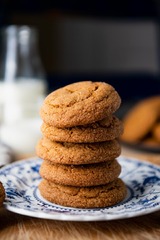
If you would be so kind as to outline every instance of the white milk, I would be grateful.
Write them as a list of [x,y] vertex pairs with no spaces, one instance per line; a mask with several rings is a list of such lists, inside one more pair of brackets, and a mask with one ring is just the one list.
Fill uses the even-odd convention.
[[21,78],[14,82],[0,83],[0,95],[1,113],[0,136],[1,140],[12,148],[16,154],[26,154],[26,153],[30,154],[35,153],[35,146],[38,140],[41,136],[40,128],[41,120],[39,115],[39,111],[43,101],[45,97],[46,89],[44,81],[42,80],[29,79]]
[[30,117],[38,116],[39,112],[38,112],[43,100],[44,100],[45,94],[45,86],[43,81],[41,80],[28,79],[20,78],[22,79],[18,79],[18,81],[9,83],[8,82],[4,84],[3,89],[3,100],[2,98],[3,106],[3,119],[4,123],[12,123],[18,120],[23,118]]
[[11,124],[6,124],[1,126],[1,138],[3,141],[5,143],[12,148],[12,149],[16,155],[23,154],[35,154],[35,147],[38,141],[42,136],[41,137],[40,127],[42,123],[39,118],[35,119],[29,119],[23,120],[19,122]]

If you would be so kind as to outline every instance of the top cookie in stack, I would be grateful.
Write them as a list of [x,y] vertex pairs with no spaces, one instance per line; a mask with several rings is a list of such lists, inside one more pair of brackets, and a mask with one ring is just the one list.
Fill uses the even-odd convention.
[[43,179],[38,187],[43,197],[52,202],[66,206],[77,207],[104,207],[114,205],[123,199],[126,193],[126,189],[122,180],[118,177],[121,171],[121,167],[115,158],[119,156],[121,152],[121,148],[118,139],[124,130],[121,122],[117,117],[113,115],[119,107],[121,103],[121,98],[115,89],[109,84],[102,82],[83,81],[68,85],[49,94],[44,101],[40,113],[43,123],[41,129],[43,136],[38,143],[36,149],[37,155],[44,160],[40,168],[40,174]]
[[113,113],[119,108],[121,101],[120,97],[113,87],[107,83],[99,82],[84,81],[82,82],[74,83],[59,89],[49,94],[45,100],[41,109],[40,113],[42,120],[46,123],[55,127],[62,128],[70,127],[89,124],[103,119],[109,116]]

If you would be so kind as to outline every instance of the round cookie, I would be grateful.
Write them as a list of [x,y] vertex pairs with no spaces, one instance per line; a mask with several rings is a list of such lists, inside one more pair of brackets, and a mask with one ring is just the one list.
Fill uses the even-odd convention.
[[53,141],[63,142],[80,143],[85,143],[100,142],[105,141],[112,140],[119,137],[123,132],[123,126],[121,121],[115,116],[110,116],[102,120],[91,124],[73,127],[67,128],[57,128],[47,124],[43,122],[42,126],[41,127],[41,131],[43,135]]
[[153,135],[156,140],[159,144],[160,146],[160,122],[156,123],[152,130]]
[[0,208],[2,206],[5,199],[5,191],[3,186],[1,182],[0,183]]
[[121,179],[120,180],[119,178],[114,181],[105,185],[98,186],[94,187],[76,187],[66,186],[58,184],[48,181],[44,179],[40,182],[39,187],[40,192],[43,197],[49,201],[54,203],[57,204],[69,207],[86,208],[90,208],[107,207],[112,206],[118,203],[124,199],[126,195],[126,187],[124,183]]
[[48,124],[58,128],[71,127],[81,125],[89,124],[98,121],[115,112],[119,107],[121,103],[120,97],[116,90],[110,85],[104,82],[81,81],[81,82],[73,83],[54,91],[47,96],[44,101],[40,110],[40,115],[43,121]]
[[141,143],[142,147],[147,147],[149,149],[150,148],[154,149],[152,148],[160,148],[160,142],[159,142],[153,137],[148,137],[144,139],[143,140]]
[[66,143],[54,142],[46,138],[41,138],[43,139],[40,139],[36,147],[36,152],[39,157],[43,159],[48,160],[54,163],[67,164],[76,164],[74,165],[87,164],[93,163],[104,162],[110,160],[112,160],[119,156],[121,152],[121,147],[118,141],[119,140],[115,140],[98,143]]
[[160,106],[160,96],[154,96],[156,97],[151,97],[140,101],[127,113],[123,119],[124,129],[124,131],[121,137],[122,140],[128,142],[137,142],[139,141],[147,135],[150,131],[159,117],[160,115],[160,110],[159,112]]
[[121,167],[117,160],[111,160],[113,161],[109,161],[102,163],[91,164],[83,165],[70,165],[56,164],[52,164],[48,161],[43,161],[43,162],[40,168],[40,173],[41,177],[48,180],[58,184],[74,186],[94,186],[106,184],[113,181],[114,180],[118,177],[121,171]]

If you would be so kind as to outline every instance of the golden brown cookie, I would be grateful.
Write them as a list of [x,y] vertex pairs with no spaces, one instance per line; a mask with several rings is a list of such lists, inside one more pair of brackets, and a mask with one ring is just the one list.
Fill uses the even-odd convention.
[[104,82],[81,81],[81,82],[73,83],[54,91],[47,96],[44,101],[41,108],[40,113],[42,120],[46,123],[55,127],[63,128],[66,127],[71,127],[81,125],[89,124],[98,121],[115,112],[119,107],[121,103],[120,97],[116,90],[110,85]]
[[149,133],[156,122],[160,115],[160,96],[154,96],[156,97],[152,97],[142,100],[135,105],[125,116],[123,120],[124,128],[124,132],[121,137],[122,140],[128,142],[137,142],[141,140],[143,138]]
[[[160,144],[160,122],[157,122],[153,128],[152,131],[154,137],[159,144]],[[160,110],[159,109],[159,111],[160,111]]]
[[152,148],[158,148],[159,147],[160,149],[160,142],[159,142],[153,137],[148,137],[144,139],[143,140],[141,143],[142,148],[143,147]]
[[113,161],[109,161],[102,163],[91,164],[83,165],[74,165],[54,164],[50,163],[52,162],[47,161],[43,161],[43,162],[40,168],[40,173],[41,177],[48,180],[58,184],[74,186],[95,186],[109,183],[116,179],[119,175],[121,171],[121,167],[117,160],[111,160]]
[[76,187],[66,186],[58,184],[45,180],[45,179],[40,182],[39,187],[40,192],[43,197],[49,201],[54,203],[57,204],[70,207],[85,208],[89,208],[108,207],[117,204],[125,198],[126,194],[126,187],[124,183],[121,179],[120,180],[119,178],[114,181],[105,185],[98,186],[96,187]]
[[100,142],[105,141],[112,140],[119,137],[123,132],[123,126],[121,121],[115,116],[110,116],[100,121],[86,125],[79,126],[75,127],[65,128],[57,128],[49,125],[45,123],[42,124],[41,129],[43,135],[53,141],[63,142],[80,143],[85,143]]
[[2,206],[5,199],[5,190],[1,182],[0,183],[0,208]]
[[118,141],[116,140],[109,141],[98,143],[66,143],[54,142],[46,138],[42,138],[38,143],[36,147],[36,152],[39,157],[46,160],[52,161],[53,163],[68,164],[73,164],[77,165],[82,164],[86,164],[102,162],[115,159],[115,158],[119,156],[121,152],[121,147]]

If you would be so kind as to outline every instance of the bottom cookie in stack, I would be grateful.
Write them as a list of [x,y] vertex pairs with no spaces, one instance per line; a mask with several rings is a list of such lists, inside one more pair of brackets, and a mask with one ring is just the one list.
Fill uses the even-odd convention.
[[118,178],[114,180],[114,181],[104,185],[95,186],[87,187],[77,187],[58,184],[55,183],[44,179],[40,182],[39,189],[41,193],[42,196],[49,201],[54,203],[57,204],[70,207],[85,208],[90,208],[107,207],[112,206],[118,203],[123,200],[126,194],[126,187],[122,180]]

